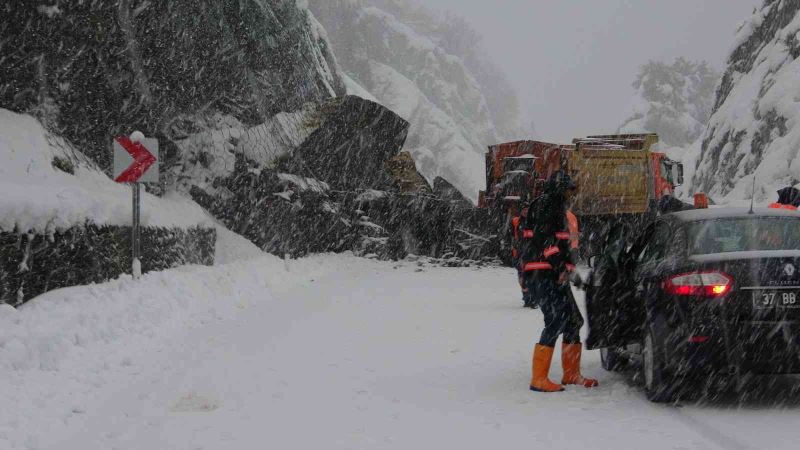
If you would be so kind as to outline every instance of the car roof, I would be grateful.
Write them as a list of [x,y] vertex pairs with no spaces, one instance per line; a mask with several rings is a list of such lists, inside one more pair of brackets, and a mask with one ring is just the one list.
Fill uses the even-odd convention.
[[719,207],[719,208],[696,209],[670,213],[663,217],[682,222],[689,222],[728,218],[770,217],[787,217],[800,219],[800,212],[783,209],[763,208],[754,208],[752,214],[749,208]]

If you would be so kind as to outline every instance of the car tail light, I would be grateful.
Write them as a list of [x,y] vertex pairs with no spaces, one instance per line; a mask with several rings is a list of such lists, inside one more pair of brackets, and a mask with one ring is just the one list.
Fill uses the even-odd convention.
[[668,294],[680,296],[696,296],[711,298],[715,298],[723,296],[729,292],[733,286],[733,278],[726,274],[718,271],[705,271],[703,272],[694,272],[677,275],[670,277],[663,282],[663,288]]

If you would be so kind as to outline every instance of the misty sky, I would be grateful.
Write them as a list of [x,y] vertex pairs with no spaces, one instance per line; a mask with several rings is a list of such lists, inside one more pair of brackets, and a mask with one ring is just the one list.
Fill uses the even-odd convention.
[[624,110],[633,95],[632,83],[640,66],[649,59],[671,61],[679,55],[693,60],[704,59],[722,70],[737,27],[763,1],[759,0],[456,0],[419,0],[429,7],[457,12],[484,33],[485,46],[499,64],[503,66],[521,96],[523,114],[533,121],[540,138],[548,140],[568,141],[574,136],[615,131],[624,119]]

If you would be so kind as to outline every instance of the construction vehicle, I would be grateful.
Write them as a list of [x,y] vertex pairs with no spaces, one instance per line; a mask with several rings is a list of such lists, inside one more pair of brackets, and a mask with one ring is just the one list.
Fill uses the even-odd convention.
[[[569,173],[578,186],[571,208],[581,221],[582,241],[587,244],[585,252],[591,252],[590,236],[600,233],[609,220],[641,220],[656,214],[656,206],[663,197],[674,195],[675,188],[683,183],[683,165],[670,159],[664,154],[652,150],[659,140],[656,134],[629,134],[625,135],[601,135],[575,139],[569,146],[536,141],[520,141],[490,146],[486,156],[486,190],[479,193],[479,207],[492,209],[506,217],[502,222],[509,226],[512,217],[519,214],[523,206],[537,196],[545,181],[556,171],[563,170]],[[504,229],[500,236],[507,236],[508,232]]]

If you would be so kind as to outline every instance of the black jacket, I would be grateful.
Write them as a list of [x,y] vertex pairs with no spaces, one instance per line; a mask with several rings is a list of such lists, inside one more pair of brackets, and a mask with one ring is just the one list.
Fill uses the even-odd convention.
[[[531,203],[525,222],[526,227],[520,246],[520,263],[526,272],[535,274],[539,277],[548,277],[556,279],[573,263],[570,258],[569,235],[566,216],[566,207],[563,190],[559,189],[557,184],[548,182],[545,186],[542,194]],[[529,263],[549,263],[550,269],[535,268],[544,266]]]
[[782,189],[778,191],[779,197],[778,203],[786,205],[791,205],[796,207],[800,207],[800,190],[793,187],[788,187]]

